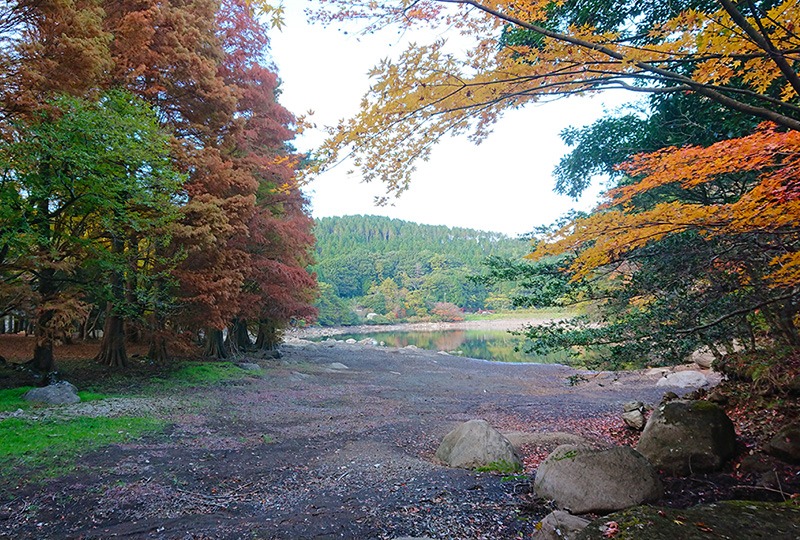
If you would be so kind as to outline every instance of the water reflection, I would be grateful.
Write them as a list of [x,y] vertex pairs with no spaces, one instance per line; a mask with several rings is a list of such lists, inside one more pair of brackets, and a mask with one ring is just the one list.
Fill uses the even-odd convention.
[[336,339],[341,340],[354,339],[358,341],[367,338],[383,343],[389,347],[404,347],[411,345],[427,350],[442,351],[463,356],[494,361],[510,362],[557,363],[569,363],[570,359],[567,351],[545,355],[531,355],[520,352],[524,344],[524,337],[515,336],[506,331],[488,330],[447,330],[445,331],[421,331],[383,332],[337,335]]

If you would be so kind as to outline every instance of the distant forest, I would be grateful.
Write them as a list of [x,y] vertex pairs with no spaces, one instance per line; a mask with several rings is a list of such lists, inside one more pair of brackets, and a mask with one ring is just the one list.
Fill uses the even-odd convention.
[[483,266],[488,256],[518,259],[529,251],[529,244],[521,239],[511,238],[499,233],[460,228],[426,225],[383,217],[356,215],[317,219],[314,231],[317,239],[316,264],[320,290],[319,321],[322,325],[355,324],[362,322],[382,323],[404,320],[457,320],[463,311],[510,309],[513,287],[508,285],[487,286],[473,281],[469,277],[483,273]]

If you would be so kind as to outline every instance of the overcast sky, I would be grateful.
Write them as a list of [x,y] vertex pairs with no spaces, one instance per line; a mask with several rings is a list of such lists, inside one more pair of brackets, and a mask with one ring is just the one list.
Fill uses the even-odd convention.
[[[550,223],[572,208],[588,209],[593,206],[599,190],[595,189],[579,202],[553,193],[552,170],[567,150],[557,134],[566,127],[589,124],[630,97],[622,91],[589,98],[572,98],[507,112],[486,141],[477,147],[465,139],[448,139],[436,147],[429,162],[419,164],[409,190],[387,207],[375,207],[374,197],[383,194],[383,186],[377,183],[363,184],[357,175],[347,175],[349,167],[342,165],[321,175],[304,189],[311,200],[313,217],[361,214],[378,214],[422,223],[473,228],[515,235],[531,231],[536,226]],[[340,29],[307,24],[301,8],[309,2],[287,1],[286,25],[280,33],[273,32],[271,50],[282,84],[281,103],[298,116],[313,109],[312,120],[319,126],[336,124],[337,120],[353,115],[369,86],[367,71],[385,57],[395,57],[404,49],[409,37],[390,32],[364,37],[350,29],[346,34]],[[322,140],[321,132],[307,132],[294,143],[301,151],[310,150]]]

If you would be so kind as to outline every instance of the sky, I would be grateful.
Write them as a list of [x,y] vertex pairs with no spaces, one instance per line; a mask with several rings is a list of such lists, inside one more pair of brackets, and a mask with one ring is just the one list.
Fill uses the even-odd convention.
[[[549,224],[573,208],[588,210],[595,205],[600,189],[597,185],[578,201],[553,193],[552,170],[568,150],[558,136],[565,127],[586,125],[624,103],[630,96],[624,92],[607,92],[598,96],[565,99],[554,102],[529,105],[522,109],[510,111],[497,123],[488,139],[478,146],[463,138],[451,138],[443,141],[435,148],[429,161],[419,163],[409,190],[386,206],[375,206],[374,198],[385,194],[381,183],[365,184],[343,164],[321,174],[303,189],[311,201],[311,211],[314,218],[359,214],[382,215],[421,223],[501,232],[513,236],[530,232],[534,227]],[[401,35],[391,31],[365,37],[353,29],[329,28],[307,23],[301,9],[310,2],[289,0],[286,5],[286,24],[281,31],[272,33],[271,54],[281,80],[280,102],[297,116],[314,111],[310,118],[317,126],[334,125],[339,120],[354,115],[370,83],[366,73],[383,58],[398,56],[411,39],[426,39],[430,37]],[[325,137],[319,129],[306,132],[293,143],[301,151],[313,150]]]

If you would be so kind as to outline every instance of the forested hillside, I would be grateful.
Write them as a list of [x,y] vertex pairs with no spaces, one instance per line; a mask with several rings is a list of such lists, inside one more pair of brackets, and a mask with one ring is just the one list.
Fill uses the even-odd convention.
[[353,323],[359,320],[353,311],[378,314],[370,319],[376,321],[432,317],[453,317],[456,308],[469,311],[510,307],[511,289],[507,286],[490,287],[470,281],[470,276],[480,273],[483,262],[490,256],[521,258],[528,250],[528,242],[498,233],[442,226],[425,225],[377,216],[348,216],[318,219],[315,228],[317,243],[317,264],[315,268],[320,284],[320,323],[325,324]]

